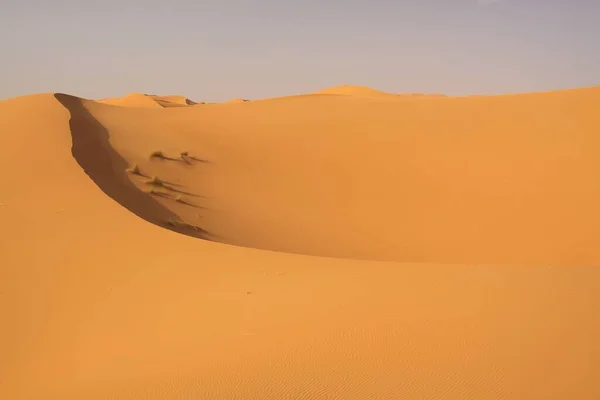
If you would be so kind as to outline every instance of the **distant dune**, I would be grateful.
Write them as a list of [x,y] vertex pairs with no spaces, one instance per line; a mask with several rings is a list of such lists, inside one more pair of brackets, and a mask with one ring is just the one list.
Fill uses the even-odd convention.
[[363,86],[345,85],[340,85],[315,92],[315,94],[324,94],[339,95],[354,96],[368,98],[390,99],[399,98],[414,97],[419,98],[424,97],[428,98],[443,97],[447,97],[442,94],[412,93],[403,93],[397,94],[385,92],[367,87]]
[[237,98],[224,102],[227,104],[235,104],[248,102],[249,100],[241,98]]
[[174,104],[178,104],[184,106],[197,104],[197,103],[183,96],[177,95],[169,95],[165,96],[151,95],[152,98],[156,101]]
[[312,94],[248,102],[243,106],[199,106],[185,97],[138,94],[94,101],[63,94],[30,95],[0,102],[0,313],[0,399],[20,400],[317,399],[434,399],[465,400],[597,399],[600,379],[600,245],[600,87],[514,95],[424,99],[422,94],[393,94],[358,86],[338,86]]
[[400,93],[399,96],[412,97],[447,97],[447,96],[443,94],[439,94],[431,93],[433,94],[423,93]]
[[378,90],[367,87],[351,85],[340,85],[315,92],[315,94],[321,94],[344,95],[354,96],[373,97],[379,97],[394,96],[390,93],[388,93]]
[[138,93],[132,93],[120,98],[111,98],[98,100],[98,102],[106,104],[130,107],[156,108],[163,107],[183,107],[198,104],[183,96],[173,95],[163,96],[142,94]]
[[144,94],[136,93],[132,93],[120,98],[111,98],[98,100],[98,102],[106,104],[130,107],[159,108],[162,106],[156,102],[153,98]]

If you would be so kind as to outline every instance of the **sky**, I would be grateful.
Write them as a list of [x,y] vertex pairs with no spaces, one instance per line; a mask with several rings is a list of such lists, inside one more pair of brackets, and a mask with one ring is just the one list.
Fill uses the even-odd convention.
[[311,92],[342,84],[362,85],[393,93],[415,92],[453,95],[518,93],[600,85],[600,0],[159,0],[0,0],[0,99],[35,93],[58,92],[94,99],[121,96],[133,92],[153,94],[181,94],[197,101],[222,101],[235,98],[258,99]]

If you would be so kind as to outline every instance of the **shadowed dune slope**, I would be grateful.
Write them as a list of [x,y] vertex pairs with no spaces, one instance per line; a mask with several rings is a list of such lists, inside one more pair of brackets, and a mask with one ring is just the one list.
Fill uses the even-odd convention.
[[109,133],[87,110],[82,99],[62,94],[55,94],[56,99],[70,112],[69,126],[72,138],[72,152],[73,156],[84,171],[99,187],[102,191],[133,213],[155,224],[187,234],[206,239],[206,232],[200,229],[192,229],[182,226],[172,226],[169,222],[179,219],[176,214],[162,205],[149,194],[134,185],[128,177],[127,170],[130,166],[112,147],[109,141]]
[[[494,97],[393,102],[347,96],[303,96],[222,107],[125,108],[53,94],[27,96],[0,102],[0,321],[0,398],[13,400],[146,399],[466,399],[597,399],[600,376],[600,316],[600,271],[597,267],[598,141],[597,88],[552,93]],[[173,215],[187,227],[200,226],[220,241],[283,251],[271,252],[202,240],[162,228],[156,220]],[[409,263],[402,260],[466,262],[462,264]],[[123,169],[137,163],[141,175],[123,173]],[[532,265],[467,265],[470,261]],[[336,256],[332,258],[290,254],[285,251]],[[397,261],[348,260],[343,257],[391,259]]]

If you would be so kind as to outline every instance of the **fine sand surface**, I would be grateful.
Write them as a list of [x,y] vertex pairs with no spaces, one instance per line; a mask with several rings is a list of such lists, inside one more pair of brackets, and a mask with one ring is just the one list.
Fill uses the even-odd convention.
[[62,94],[40,94],[5,100],[0,103],[0,400],[142,399],[452,399],[599,399],[600,391],[600,87],[502,96],[453,97],[389,94],[366,88],[343,86],[313,94],[246,102],[194,105],[184,97],[133,94],[120,99],[86,100]]

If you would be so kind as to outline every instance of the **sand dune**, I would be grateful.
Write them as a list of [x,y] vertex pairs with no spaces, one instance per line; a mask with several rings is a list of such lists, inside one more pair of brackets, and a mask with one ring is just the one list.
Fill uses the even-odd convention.
[[315,94],[325,94],[342,95],[359,96],[370,97],[389,96],[393,94],[387,93],[379,90],[363,86],[349,85],[340,85],[315,92]]
[[171,95],[163,96],[155,95],[151,95],[151,96],[155,101],[160,102],[175,104],[182,105],[182,106],[193,105],[197,104],[197,103],[189,99],[184,96],[178,95]]
[[408,97],[425,97],[432,98],[447,97],[447,96],[443,94],[431,93],[400,93],[399,96]]
[[106,104],[130,107],[158,108],[163,108],[153,98],[144,94],[138,93],[132,93],[120,98],[111,98],[98,100],[98,102]]
[[502,96],[379,101],[377,91],[359,90],[336,96],[310,95],[250,102],[240,107],[163,107],[148,95],[131,95],[120,101],[90,101],[63,94],[32,95],[0,102],[0,181],[0,317],[0,398],[14,399],[418,399],[597,399],[600,376],[600,320],[596,309],[600,299],[600,188],[599,87],[575,90]]
[[225,102],[225,104],[236,104],[248,102],[249,100],[241,98],[236,98]]
[[[594,105],[600,97],[597,89],[552,94],[453,99],[431,102],[379,102],[352,96],[306,96],[249,103],[242,107],[223,107],[211,109],[177,110],[177,116],[86,103],[82,107],[109,133],[116,152],[123,155],[126,164],[139,164],[146,177],[131,178],[141,190],[148,186],[143,182],[154,175],[185,188],[191,195],[170,191],[172,197],[180,195],[207,210],[202,212],[202,226],[229,244],[301,254],[371,260],[410,262],[582,265],[596,264],[600,259],[600,251],[595,238],[600,236],[600,192],[593,167],[599,142],[594,131],[598,126]],[[196,225],[198,210],[161,197],[157,201],[188,222]],[[149,154],[158,149],[175,160],[149,160]],[[187,152],[207,162],[180,159],[180,152]],[[81,124],[82,132],[91,128]]]
[[441,94],[415,93],[400,93],[398,94],[385,92],[375,89],[363,86],[347,85],[342,85],[325,89],[314,93],[320,95],[336,95],[351,96],[384,100],[402,100],[406,98],[425,98],[423,99],[446,97],[445,95]]
[[396,99],[409,97],[412,98],[434,98],[447,97],[442,94],[414,93],[401,93],[397,94],[385,92],[375,89],[363,86],[349,85],[340,85],[315,92],[314,94],[344,95],[347,96],[356,96],[366,98],[389,99]]
[[123,97],[102,99],[98,100],[98,102],[106,104],[130,107],[156,108],[163,107],[184,107],[199,104],[183,96],[175,95],[162,96],[156,95],[151,95],[136,93],[132,93]]

